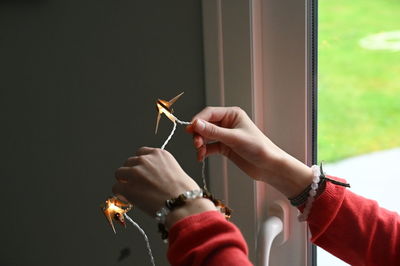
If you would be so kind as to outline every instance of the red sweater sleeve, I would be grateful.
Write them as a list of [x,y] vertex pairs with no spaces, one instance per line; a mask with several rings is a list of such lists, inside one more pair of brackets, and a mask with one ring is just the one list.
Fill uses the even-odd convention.
[[348,190],[343,187],[327,182],[325,191],[314,201],[308,220],[313,242],[337,257],[352,265],[400,265],[400,218],[398,214],[379,207],[376,201],[370,200],[357,195]]
[[217,211],[210,211],[187,217],[179,221],[173,225],[169,232],[169,247],[167,256],[171,265],[207,265],[211,266],[216,265],[221,266],[225,265],[240,266],[252,265],[248,258],[248,251],[246,243],[242,235],[236,226],[229,222]]

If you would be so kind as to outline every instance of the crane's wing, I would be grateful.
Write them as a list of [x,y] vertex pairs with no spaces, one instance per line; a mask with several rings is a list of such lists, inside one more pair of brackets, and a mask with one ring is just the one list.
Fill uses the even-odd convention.
[[113,217],[112,219],[111,214],[108,210],[104,210],[104,209],[102,210],[107,219],[109,223],[112,228],[113,231],[116,235],[116,231],[113,223]]
[[[171,107],[172,103],[173,105],[184,92],[182,92],[173,98],[169,101],[158,99],[156,103],[158,112],[157,117],[156,123],[155,134],[157,134],[159,123],[161,115],[163,112],[165,113],[170,120],[174,121],[174,117],[172,116],[171,116],[173,111]],[[169,112],[167,113],[164,112]]]
[[176,100],[185,92],[183,92],[181,93],[170,100],[169,99],[170,107],[174,102],[175,104]]
[[157,134],[159,123],[161,115],[161,113],[162,112],[158,111],[156,123],[155,134]]

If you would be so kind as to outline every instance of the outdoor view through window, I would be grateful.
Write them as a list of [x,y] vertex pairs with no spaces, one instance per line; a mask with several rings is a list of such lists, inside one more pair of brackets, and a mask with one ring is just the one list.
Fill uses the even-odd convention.
[[[355,0],[351,1],[339,0],[319,0],[319,15],[318,88],[318,160],[325,162],[325,169],[328,174],[345,178],[351,185],[352,191],[365,197],[376,200],[381,206],[393,211],[400,212],[400,194],[398,190],[400,186],[400,28],[400,2],[396,0]],[[348,265],[318,248],[318,266]]]

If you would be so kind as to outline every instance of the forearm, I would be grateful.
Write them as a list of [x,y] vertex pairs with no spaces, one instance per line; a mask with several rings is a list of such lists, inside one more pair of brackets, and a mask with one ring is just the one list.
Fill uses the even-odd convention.
[[313,177],[313,173],[311,168],[285,152],[279,149],[274,153],[280,155],[273,158],[268,158],[268,151],[264,152],[263,157],[263,162],[264,174],[258,179],[267,183],[274,187],[288,198],[291,198],[298,195],[308,186],[312,183]]

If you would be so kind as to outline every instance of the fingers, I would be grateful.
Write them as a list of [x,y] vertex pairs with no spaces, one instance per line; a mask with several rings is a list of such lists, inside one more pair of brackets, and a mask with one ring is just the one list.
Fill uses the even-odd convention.
[[138,165],[139,157],[140,156],[131,156],[133,157],[129,157],[123,164],[123,166],[128,167],[132,167],[136,165]]
[[194,125],[196,120],[199,119],[203,120],[217,124],[224,119],[227,115],[232,113],[232,107],[206,107],[200,112],[192,118],[192,123],[186,127],[186,131],[190,132],[188,133],[193,133],[194,131]]
[[112,190],[113,195],[117,197],[118,199],[124,203],[135,203],[132,201],[133,200],[128,198],[128,192],[126,188],[126,185],[122,184],[117,182],[113,185]]
[[[200,135],[204,138],[209,139],[215,141],[220,141],[228,145],[236,141],[235,139],[233,131],[241,122],[246,117],[245,112],[241,109],[237,107],[208,107],[204,109],[193,118],[192,122],[193,123],[186,128],[187,132],[196,134]],[[197,138],[194,143],[197,149],[202,144],[204,144],[204,140]]]
[[[246,114],[241,108],[237,107],[206,107],[200,112],[192,118],[192,124],[186,128],[190,131],[193,126],[194,121],[198,119],[203,120],[210,122],[214,124],[218,124],[226,122],[232,121],[236,119],[240,119],[244,118]],[[228,128],[231,125],[227,125]]]
[[228,158],[230,158],[231,149],[222,143],[220,142],[214,142],[216,143],[212,143],[204,145],[197,150],[197,160],[200,161],[204,160],[204,159],[210,155],[215,154],[220,154],[225,156]]
[[196,133],[193,137],[193,143],[196,149],[198,149],[202,146],[206,144],[204,138],[201,136],[197,134]]
[[201,147],[197,149],[197,159],[199,162],[203,161],[206,157],[206,155],[207,151],[206,146],[201,146]]
[[[127,198],[124,196],[125,192],[125,186],[122,184],[117,182],[117,183],[114,184],[112,188],[112,193],[118,197],[119,199],[120,197],[125,199]],[[124,200],[127,201],[129,200]],[[121,196],[122,194],[122,197]]]
[[132,167],[144,163],[144,159],[143,156],[153,153],[154,153],[160,149],[147,147],[143,147],[139,149],[138,149],[136,153],[136,156],[132,156],[127,159],[123,164],[124,167]]
[[221,143],[219,142],[215,142],[217,143],[211,143],[206,145],[206,153],[205,155],[206,157],[213,154],[221,154],[225,156],[227,156],[229,152],[225,151],[228,149],[230,149]]
[[156,148],[146,147],[142,147],[138,149],[136,153],[136,156],[139,156],[149,154],[154,151],[156,150]]
[[118,181],[122,183],[126,183],[132,178],[136,175],[141,174],[138,172],[141,166],[145,166],[151,164],[150,162],[156,158],[168,154],[168,151],[163,151],[157,148],[143,147],[138,149],[135,156],[130,157],[123,163],[123,167],[121,167],[115,172],[115,176]]
[[[220,127],[204,120],[198,119],[197,118],[193,124],[193,129],[196,134],[201,135],[201,137],[222,142],[227,143],[231,142],[233,133],[231,129]],[[197,142],[198,140],[201,144],[201,140],[197,138]]]
[[116,178],[118,182],[123,183],[129,183],[133,176],[133,172],[136,170],[132,167],[121,167],[117,169],[115,173],[115,178]]
[[236,153],[230,148],[222,143],[218,142],[214,143],[211,143],[203,146],[199,149],[198,150],[197,157],[198,155],[198,161],[201,161],[208,156],[214,154],[220,154],[226,157],[230,160],[247,174],[254,178],[257,177],[257,169],[255,169],[254,165],[250,164],[243,158]]

